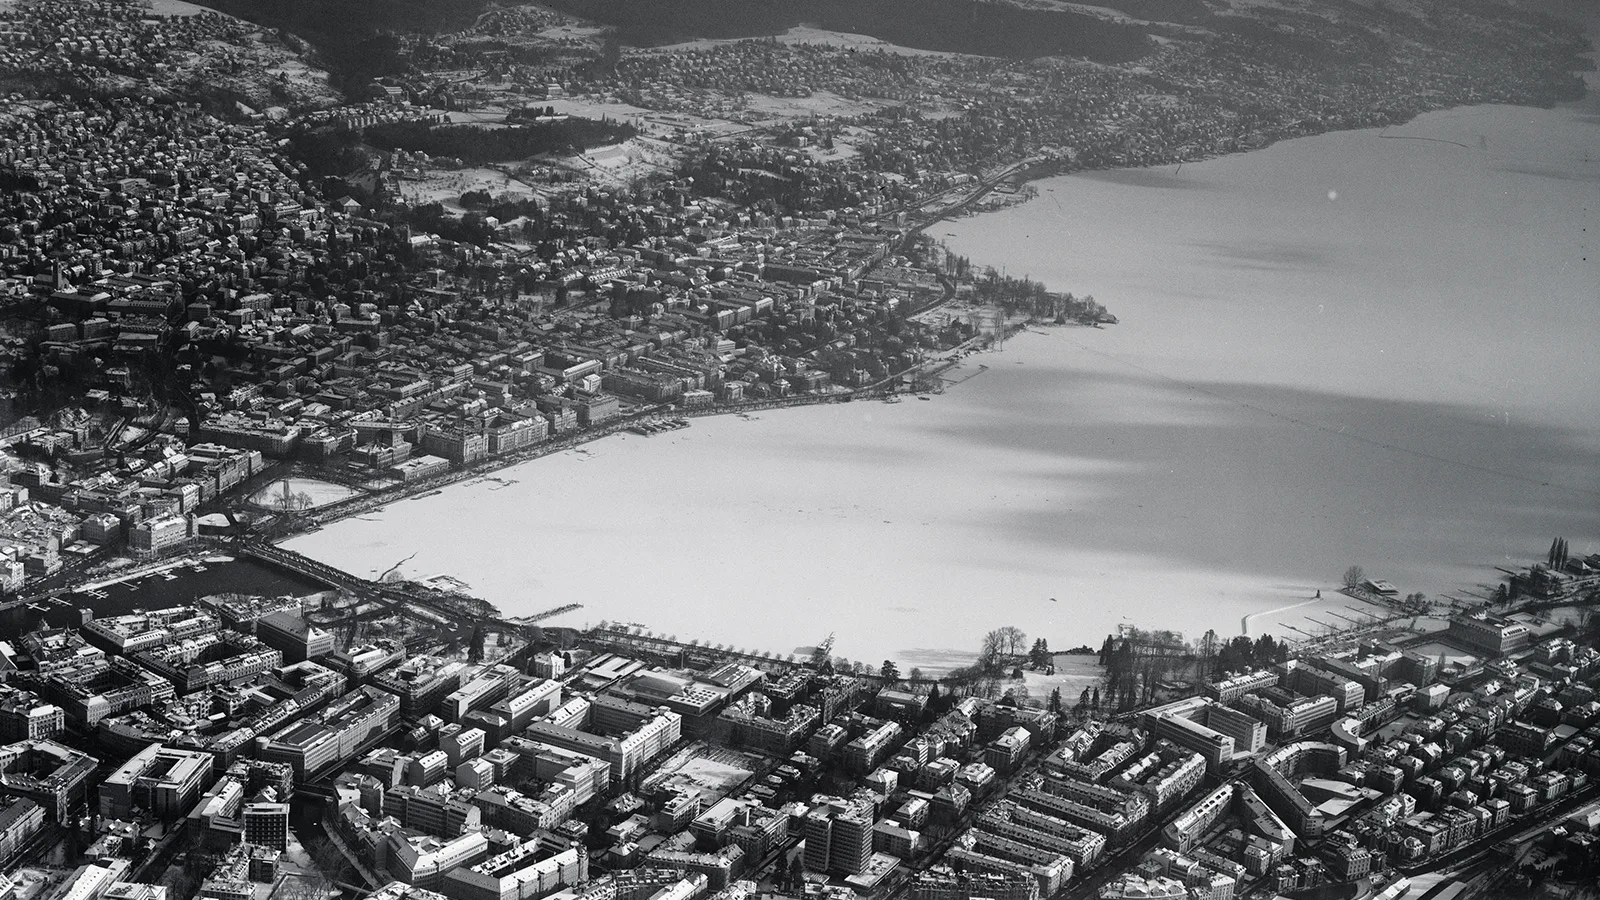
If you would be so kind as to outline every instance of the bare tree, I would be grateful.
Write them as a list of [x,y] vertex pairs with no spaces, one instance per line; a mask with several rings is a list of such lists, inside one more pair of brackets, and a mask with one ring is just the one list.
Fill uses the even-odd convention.
[[1024,632],[1014,626],[1005,626],[998,630],[1003,641],[1005,654],[1010,657],[1014,657],[1023,653],[1026,645],[1026,636]]
[[1344,573],[1342,582],[1345,587],[1352,588],[1359,586],[1365,578],[1365,574],[1363,568],[1358,565],[1351,565]]
[[984,636],[978,660],[979,669],[986,672],[994,670],[1000,666],[1005,644],[1005,640],[999,629],[989,632]]

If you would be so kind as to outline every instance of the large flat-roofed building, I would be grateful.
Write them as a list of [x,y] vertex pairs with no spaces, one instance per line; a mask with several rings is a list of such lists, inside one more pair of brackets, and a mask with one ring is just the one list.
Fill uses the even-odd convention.
[[354,683],[363,683],[377,673],[397,664],[406,659],[407,655],[404,643],[397,641],[385,639],[335,652],[324,663],[343,673]]
[[333,652],[335,641],[332,633],[309,623],[297,609],[278,611],[257,620],[255,632],[257,638],[268,646],[279,650],[286,661],[297,662],[321,658]]
[[1218,771],[1232,759],[1234,748],[1234,738],[1193,720],[1174,715],[1168,715],[1156,718],[1155,729],[1156,736],[1198,753],[1205,759],[1208,769],[1213,772]]
[[388,836],[388,868],[394,876],[405,883],[436,891],[443,885],[446,875],[457,868],[476,864],[488,855],[489,842],[481,830],[470,830],[448,840],[433,836],[395,831]]
[[506,697],[491,704],[488,709],[471,712],[460,720],[465,724],[481,728],[485,733],[486,744],[493,745],[510,735],[519,733],[540,716],[548,715],[561,705],[563,685],[558,681],[542,678],[532,682],[513,686]]
[[1528,646],[1532,638],[1531,632],[1526,625],[1485,611],[1481,611],[1458,616],[1451,619],[1448,630],[1449,637],[1479,650],[1498,655],[1514,653]]
[[530,740],[549,744],[606,760],[611,765],[611,781],[623,782],[681,738],[682,719],[677,713],[663,709],[622,737],[606,737],[542,722],[534,722],[525,733]]
[[445,696],[459,687],[461,678],[468,668],[464,663],[446,661],[437,657],[423,655],[410,658],[398,666],[372,675],[372,684],[397,696],[400,703],[400,715],[407,718],[418,717],[433,712]]
[[220,622],[217,618],[195,607],[186,606],[151,612],[145,612],[94,619],[82,626],[81,631],[87,640],[109,652],[126,655],[145,649],[156,647],[215,632],[220,628]]
[[1205,717],[1205,725],[1212,730],[1232,738],[1234,754],[1238,755],[1255,753],[1264,746],[1266,738],[1266,724],[1245,713],[1220,705],[1213,705],[1207,711]]
[[1244,699],[1241,704],[1245,712],[1263,720],[1267,726],[1269,739],[1292,738],[1318,731],[1330,726],[1338,716],[1338,701],[1330,696],[1306,697],[1290,697],[1282,704],[1265,694],[1257,694]]
[[1231,704],[1246,694],[1277,685],[1279,681],[1278,673],[1271,670],[1257,670],[1206,684],[1204,689],[1207,697],[1223,704]]
[[446,695],[441,705],[440,715],[449,722],[460,722],[471,712],[484,709],[507,696],[513,684],[523,677],[519,671],[513,667],[501,664],[484,667],[466,677],[457,689]]
[[187,814],[212,776],[215,757],[209,753],[170,748],[159,744],[151,744],[128,760],[101,783],[99,790],[100,815],[109,819],[131,819],[135,810],[142,810],[167,819]]
[[400,704],[395,696],[372,686],[364,686],[330,703],[322,712],[290,724],[271,735],[257,738],[256,755],[258,759],[288,763],[295,768],[296,778],[303,781],[354,755],[363,744],[389,729],[396,721]]

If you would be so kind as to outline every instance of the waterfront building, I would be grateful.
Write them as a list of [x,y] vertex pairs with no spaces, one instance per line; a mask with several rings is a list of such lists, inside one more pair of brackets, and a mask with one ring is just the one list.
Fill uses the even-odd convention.
[[128,656],[141,650],[159,647],[219,631],[220,623],[217,618],[194,607],[182,606],[151,612],[139,612],[126,615],[95,618],[84,624],[80,630],[85,639],[111,653]]
[[186,544],[196,536],[196,519],[191,515],[171,514],[133,524],[128,530],[128,550],[134,558],[149,559],[155,558]]
[[449,472],[450,460],[434,455],[423,455],[410,458],[391,466],[387,471],[390,476],[407,483],[422,481]]
[[1477,611],[1456,616],[1449,621],[1448,636],[1475,649],[1494,655],[1506,655],[1522,649],[1531,644],[1532,634],[1526,625],[1486,611]]
[[293,596],[259,597],[228,594],[203,597],[199,602],[219,617],[223,626],[247,633],[255,633],[254,623],[265,617],[281,611],[299,612],[302,608],[300,599]]

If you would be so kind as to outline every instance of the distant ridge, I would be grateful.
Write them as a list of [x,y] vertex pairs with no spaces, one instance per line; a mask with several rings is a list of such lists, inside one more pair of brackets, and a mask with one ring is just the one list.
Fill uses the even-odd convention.
[[1026,8],[1009,3],[980,0],[553,0],[548,6],[616,27],[623,42],[641,46],[652,46],[699,38],[733,38],[775,35],[801,24],[813,24],[820,28],[868,35],[891,43],[919,49],[967,53],[1001,57],[1078,56],[1113,64],[1145,56],[1154,46],[1142,26],[1112,21],[1069,9]]

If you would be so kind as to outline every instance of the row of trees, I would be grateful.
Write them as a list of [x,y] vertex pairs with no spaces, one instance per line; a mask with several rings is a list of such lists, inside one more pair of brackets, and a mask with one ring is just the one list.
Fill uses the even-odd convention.
[[1567,539],[1558,536],[1553,542],[1548,552],[1547,561],[1550,569],[1559,570],[1564,568],[1569,560],[1570,553]]

